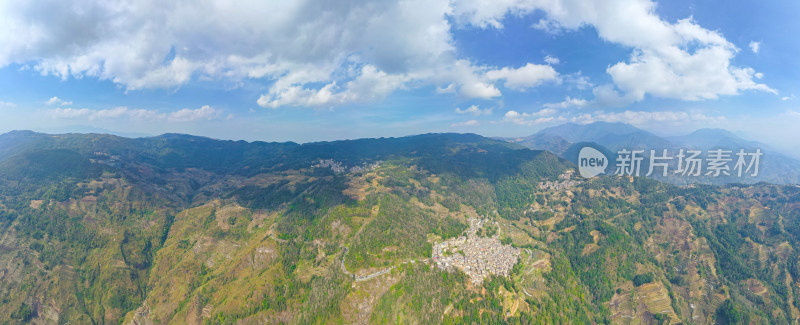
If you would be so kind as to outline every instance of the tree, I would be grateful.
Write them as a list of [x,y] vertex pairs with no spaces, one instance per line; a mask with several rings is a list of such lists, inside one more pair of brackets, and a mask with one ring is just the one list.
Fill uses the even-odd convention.
[[716,317],[715,324],[749,324],[749,315],[743,314],[729,298],[721,304],[716,311]]
[[645,274],[638,274],[634,276],[633,281],[634,285],[638,287],[646,283],[649,283],[653,281],[653,277],[652,273],[647,273]]

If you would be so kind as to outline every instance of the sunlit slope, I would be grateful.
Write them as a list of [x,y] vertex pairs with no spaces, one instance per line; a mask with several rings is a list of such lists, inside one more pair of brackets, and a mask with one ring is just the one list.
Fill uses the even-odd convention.
[[[18,133],[0,144],[13,143],[9,156],[0,160],[0,287],[0,319],[8,323],[239,323],[544,323],[585,322],[637,324],[665,321],[701,324],[724,322],[789,323],[798,316],[800,213],[800,188],[770,185],[678,187],[646,179],[606,177],[588,180],[578,178],[571,165],[554,155],[472,135],[444,134],[307,144],[233,142],[179,135],[132,139],[101,135],[49,135]],[[479,243],[512,247],[519,253],[509,274],[489,274],[474,282],[475,270],[493,267],[474,263],[504,260],[501,250],[481,250]],[[455,257],[477,253],[472,268],[438,266],[433,249],[440,242],[460,242],[459,247],[440,254]],[[478,229],[467,229],[477,220],[482,220]],[[478,241],[466,239],[472,230]]]

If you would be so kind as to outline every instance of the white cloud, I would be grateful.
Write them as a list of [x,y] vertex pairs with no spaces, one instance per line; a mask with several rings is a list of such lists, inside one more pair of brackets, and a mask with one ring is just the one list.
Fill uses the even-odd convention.
[[473,105],[465,109],[461,110],[463,109],[457,108],[456,107],[455,112],[459,114],[470,114],[475,116],[486,115],[491,115],[493,110],[490,108],[484,109],[480,109],[477,105]]
[[192,122],[202,120],[209,120],[217,118],[221,115],[221,112],[207,105],[194,109],[185,108],[180,110],[168,113],[162,113],[155,110],[141,109],[132,109],[122,106],[109,109],[103,109],[97,110],[85,108],[78,109],[70,108],[57,108],[46,111],[47,115],[53,118],[66,119],[75,119],[80,118],[90,120],[101,120],[118,119],[123,118],[144,121]]
[[70,101],[65,101],[56,96],[55,96],[44,102],[48,105],[56,105],[65,106],[72,105],[72,102]]
[[353,80],[346,85],[348,90],[346,101],[370,101],[382,99],[390,94],[399,88],[403,88],[405,82],[411,78],[403,74],[389,74],[371,65],[366,65],[361,69],[361,73]]
[[607,84],[593,88],[593,93],[594,97],[593,104],[600,107],[621,107],[626,106],[640,100],[637,93],[629,93],[622,95],[615,89],[613,85]]
[[756,54],[758,54],[758,53],[760,49],[760,42],[752,41],[749,44],[749,46],[752,52]]
[[0,108],[5,107],[12,107],[10,108],[16,107],[16,104],[12,102],[8,102],[0,101]]
[[486,75],[490,80],[505,80],[504,86],[509,89],[522,90],[536,86],[546,81],[554,81],[558,80],[558,74],[550,65],[538,65],[529,63],[524,66],[516,69],[506,67],[498,70],[492,70],[487,72]]
[[[248,79],[258,79],[268,87],[257,102],[264,107],[299,106],[321,107],[379,100],[400,89],[433,86],[439,93],[457,93],[460,97],[489,99],[501,96],[497,82],[512,90],[524,90],[548,81],[559,81],[559,74],[549,65],[528,64],[519,68],[482,66],[476,60],[459,56],[452,34],[454,29],[472,27],[501,29],[506,16],[524,16],[540,10],[546,16],[535,26],[553,32],[591,26],[602,39],[633,49],[629,60],[610,64],[607,71],[620,98],[637,101],[646,95],[687,100],[711,99],[748,90],[775,92],[766,85],[757,83],[757,72],[750,68],[731,65],[738,49],[718,32],[707,30],[688,18],[674,23],[662,20],[655,12],[655,2],[648,0],[461,0],[355,1],[283,0],[241,3],[221,0],[167,4],[150,1],[115,1],[85,0],[79,7],[67,1],[44,0],[40,1],[7,1],[0,3],[0,30],[9,32],[0,33],[0,68],[14,63],[32,67],[40,73],[66,79],[88,77],[111,81],[129,90],[179,87],[192,80],[221,80],[237,85]],[[553,56],[546,63],[557,64]]]
[[457,92],[460,96],[467,98],[474,98],[489,99],[501,96],[501,93],[492,82],[486,76],[487,67],[477,66],[465,59],[461,59],[450,65],[438,67],[431,71],[429,77],[431,81],[437,84],[446,84],[447,88],[437,88],[437,93],[453,93]]
[[790,95],[792,96],[785,96],[780,99],[783,101],[787,101],[795,98],[794,94]]
[[525,0],[454,0],[451,13],[460,25],[470,25],[485,28],[490,27],[498,29],[503,28],[501,21],[508,14],[519,16],[530,12],[537,8],[537,1]]
[[582,75],[582,71],[578,71],[578,72],[562,76],[562,81],[568,86],[573,87],[577,89],[582,90],[588,89],[594,87],[594,84],[590,82],[588,77]]
[[461,87],[461,93],[466,96],[470,98],[479,98],[488,99],[500,96],[501,92],[493,85],[485,82],[476,81],[471,83],[466,84]]
[[[634,49],[628,61],[612,64],[607,70],[620,94],[616,94],[616,104],[642,100],[647,94],[657,97],[687,100],[714,99],[721,95],[734,95],[745,90],[754,90],[777,93],[766,85],[755,82],[756,72],[752,68],[731,66],[732,59],[739,50],[720,33],[703,28],[690,18],[671,23],[663,20],[655,13],[656,3],[650,0],[506,0],[489,2],[478,0],[456,0],[454,14],[462,21],[477,26],[489,26],[502,29],[501,20],[508,15],[524,15],[541,9],[547,16],[533,27],[551,31],[564,29],[573,30],[586,26],[593,26],[601,39]],[[613,99],[605,89],[606,100]]]
[[547,55],[544,59],[544,61],[550,65],[556,65],[560,63],[560,60],[556,57],[552,57],[554,56]]
[[455,84],[451,83],[444,87],[437,87],[436,92],[436,93],[441,94],[454,93],[456,92],[456,88]]
[[256,103],[263,107],[276,108],[284,106],[297,106],[314,107],[331,106],[351,102],[368,102],[382,99],[399,88],[403,88],[405,82],[409,80],[408,75],[396,74],[388,74],[371,65],[366,65],[361,68],[357,77],[346,83],[342,90],[334,80],[318,89],[305,88],[299,85],[291,83],[285,84],[277,84],[270,88],[269,92],[261,96]]
[[474,120],[470,120],[463,122],[459,122],[451,124],[451,127],[462,127],[475,126],[479,126],[480,124],[478,121],[473,119]]
[[[458,9],[451,0],[412,0],[399,2],[368,0],[341,2],[302,0],[257,2],[244,4],[221,0],[176,3],[168,6],[148,1],[113,1],[87,0],[79,6],[52,0],[43,2],[3,2],[0,6],[0,30],[13,31],[0,34],[0,67],[15,63],[31,66],[43,75],[52,75],[63,79],[89,77],[111,81],[129,90],[179,87],[192,80],[221,80],[237,85],[247,79],[262,79],[269,88],[257,101],[263,107],[298,106],[330,106],[353,102],[368,102],[382,99],[399,89],[432,85],[446,92],[455,92],[466,98],[495,98],[502,94],[485,74],[489,67],[474,65],[469,58],[460,58],[456,51],[451,32],[451,18]],[[490,26],[480,22],[477,26]]]
[[568,96],[564,101],[556,103],[547,103],[542,106],[548,108],[557,109],[561,109],[573,107],[579,108],[587,106],[590,102],[588,100],[576,98],[572,98]]
[[546,19],[541,19],[530,27],[540,30],[548,34],[553,35],[557,35],[561,33],[564,29],[557,21]]
[[336,85],[334,81],[317,90],[309,89],[294,85],[283,88],[271,88],[268,94],[262,95],[257,101],[258,105],[264,107],[277,108],[283,106],[319,106],[332,104],[341,96],[334,96],[333,90]]
[[520,125],[528,125],[528,126],[546,123],[557,122],[564,122],[568,120],[564,117],[552,115],[556,113],[556,110],[552,108],[546,108],[539,111],[531,113],[522,113],[512,110],[506,112],[503,119],[504,122],[509,122]]
[[[628,35],[619,35],[612,33],[608,36],[637,47],[629,62],[620,62],[607,69],[617,87],[636,101],[642,100],[647,93],[657,97],[687,100],[715,99],[720,95],[735,95],[744,90],[757,90],[776,93],[766,85],[756,83],[753,79],[756,73],[752,68],[730,66],[731,61],[738,50],[735,46],[723,38],[722,34],[704,29],[690,19],[681,20],[674,24],[669,24],[654,16],[651,28],[659,30],[653,40],[627,39]],[[691,44],[698,44],[696,48],[690,53],[687,47]]]
[[215,117],[219,115],[219,112],[213,108],[207,105],[197,109],[191,109],[185,108],[175,112],[169,113],[167,118],[169,121],[182,122],[188,122],[200,120],[208,120]]
[[197,68],[198,64],[183,57],[176,57],[167,64],[159,66],[147,71],[140,76],[126,83],[127,89],[160,88],[168,88],[184,84],[189,81],[192,75]]

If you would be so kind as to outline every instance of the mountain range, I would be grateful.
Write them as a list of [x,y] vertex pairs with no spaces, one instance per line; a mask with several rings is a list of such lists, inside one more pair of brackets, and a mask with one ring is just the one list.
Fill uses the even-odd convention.
[[[225,141],[176,133],[133,139],[103,134],[46,134],[17,131],[0,135],[0,322],[10,324],[545,324],[557,323],[638,324],[690,323],[703,324],[792,323],[800,314],[800,187],[793,185],[749,184],[677,186],[641,177],[577,178],[574,164],[549,152],[471,134],[427,134],[405,137],[307,143]],[[602,138],[629,143],[624,133]]]
[[[696,177],[681,177],[677,175],[662,176],[653,174],[656,179],[677,184],[703,183],[708,184],[750,183],[764,182],[782,184],[800,184],[800,161],[762,143],[741,138],[729,131],[721,129],[700,129],[686,135],[662,137],[625,123],[596,122],[588,124],[569,123],[546,128],[530,136],[518,138],[497,138],[533,149],[550,151],[577,164],[577,152],[582,147],[590,144],[605,152],[616,153],[621,150],[644,150],[643,170],[648,171],[650,150],[654,150],[660,156],[664,148],[673,157],[681,150],[700,150],[706,153],[710,150],[722,149],[731,151],[732,164],[736,162],[738,149],[745,149],[745,152],[754,152],[758,148],[763,154],[760,159],[759,175],[755,177],[744,176]],[[611,160],[616,161],[616,154],[613,155]],[[609,173],[614,173],[613,168],[609,168]],[[676,163],[673,159],[673,171]],[[707,154],[700,157],[706,158]]]

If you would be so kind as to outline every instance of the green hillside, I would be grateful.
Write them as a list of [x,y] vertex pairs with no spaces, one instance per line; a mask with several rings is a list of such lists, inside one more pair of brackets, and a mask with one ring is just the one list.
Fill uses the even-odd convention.
[[466,324],[545,324],[558,323],[675,324],[789,324],[800,314],[800,187],[789,185],[674,186],[643,178],[578,178],[570,163],[550,153],[469,134],[429,134],[399,138],[367,139],[304,144],[228,141],[174,134],[132,140],[108,135],[47,135],[28,132],[0,134],[0,319],[2,323],[85,324],[353,324]]

